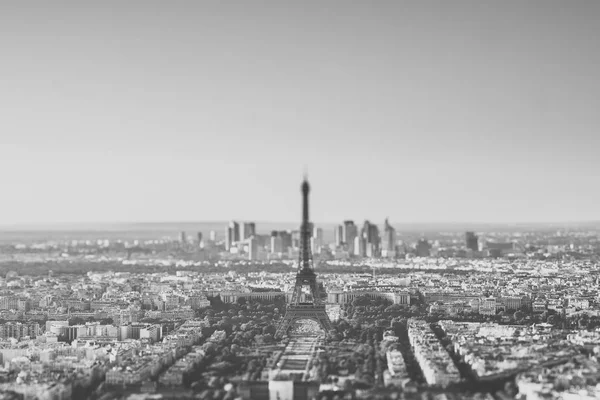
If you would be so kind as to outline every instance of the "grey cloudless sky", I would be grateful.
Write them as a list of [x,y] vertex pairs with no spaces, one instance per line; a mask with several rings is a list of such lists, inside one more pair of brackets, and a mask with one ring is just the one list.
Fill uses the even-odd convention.
[[242,219],[265,221],[294,221],[300,218],[300,182],[306,165],[312,186],[312,220],[332,222],[347,219],[403,222],[491,222],[600,220],[600,2],[596,1],[441,1],[70,1],[9,1],[0,3],[0,225],[20,223],[146,221],[188,221]]

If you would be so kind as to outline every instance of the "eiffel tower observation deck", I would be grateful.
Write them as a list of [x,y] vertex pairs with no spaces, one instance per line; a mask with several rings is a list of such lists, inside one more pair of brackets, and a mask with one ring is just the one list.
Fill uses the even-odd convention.
[[[287,304],[285,316],[280,324],[276,333],[276,337],[281,337],[286,334],[289,328],[298,320],[312,320],[316,322],[326,331],[331,330],[331,323],[327,314],[325,306],[321,299],[317,282],[317,276],[314,270],[310,244],[311,232],[311,224],[309,221],[309,197],[310,187],[306,177],[301,186],[301,190],[303,199],[302,214],[302,223],[300,233],[300,245],[298,269],[294,288],[291,301]],[[308,288],[308,293],[304,293],[303,288]]]

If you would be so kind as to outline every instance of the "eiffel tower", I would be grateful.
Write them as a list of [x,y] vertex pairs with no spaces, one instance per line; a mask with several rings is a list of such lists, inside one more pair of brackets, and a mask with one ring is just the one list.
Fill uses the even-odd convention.
[[[303,199],[302,219],[300,243],[299,263],[295,286],[293,292],[291,302],[287,305],[285,315],[276,332],[276,337],[281,337],[286,334],[291,325],[295,322],[302,319],[309,319],[316,322],[326,331],[332,330],[331,323],[325,309],[325,305],[322,301],[320,295],[316,277],[313,267],[313,263],[310,245],[311,231],[312,224],[309,221],[309,206],[308,197],[310,189],[306,176],[301,187]],[[303,303],[303,288],[307,286],[311,294],[305,294],[305,300]]]

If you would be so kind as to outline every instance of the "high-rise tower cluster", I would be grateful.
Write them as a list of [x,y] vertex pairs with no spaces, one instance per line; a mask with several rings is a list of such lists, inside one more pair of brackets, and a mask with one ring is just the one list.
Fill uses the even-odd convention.
[[235,243],[246,240],[256,235],[256,227],[254,222],[244,222],[240,223],[235,221],[230,221],[226,229],[225,234],[225,249],[230,250],[231,246]]
[[367,219],[360,230],[352,220],[346,220],[341,224],[336,226],[334,230],[334,242],[335,252],[342,254],[346,253],[347,256],[366,257],[374,257],[395,258],[397,253],[397,238],[395,229],[386,218],[384,225],[383,235],[381,234],[378,226]]
[[346,247],[346,248],[350,254],[354,254],[355,244],[356,239],[358,236],[358,229],[353,220],[345,220],[342,225],[338,225],[335,229],[335,245],[338,247]]

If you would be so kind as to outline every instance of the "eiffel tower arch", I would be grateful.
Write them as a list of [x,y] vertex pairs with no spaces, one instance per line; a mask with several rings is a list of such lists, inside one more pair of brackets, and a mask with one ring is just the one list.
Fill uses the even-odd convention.
[[[325,305],[322,301],[317,281],[317,276],[314,270],[310,245],[311,229],[311,225],[309,221],[309,210],[308,197],[310,189],[308,182],[305,177],[301,187],[303,198],[303,210],[301,230],[299,260],[298,270],[291,301],[287,304],[285,315],[276,332],[276,337],[281,337],[286,334],[288,330],[296,321],[306,319],[312,320],[318,323],[323,330],[330,331],[332,328],[330,320],[327,314]],[[303,288],[308,288],[308,293],[304,293]]]
[[327,332],[332,329],[331,324],[323,304],[323,307],[305,306],[300,305],[295,307],[289,306],[283,320],[280,324],[276,333],[276,337],[281,337],[286,334],[291,327],[298,321],[303,320],[311,320],[319,324],[320,327]]

